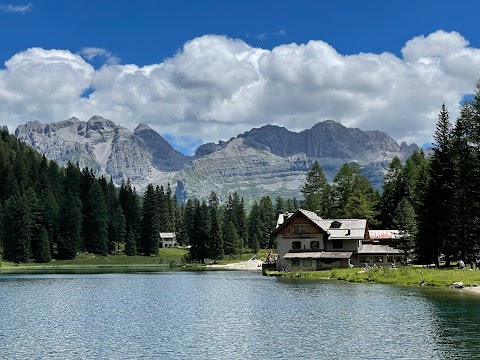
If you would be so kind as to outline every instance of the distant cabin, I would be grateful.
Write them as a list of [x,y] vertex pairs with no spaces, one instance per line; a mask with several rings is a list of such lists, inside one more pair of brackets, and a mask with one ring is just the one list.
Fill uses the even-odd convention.
[[160,232],[160,237],[161,239],[160,244],[160,248],[178,248],[179,245],[176,238],[176,233],[172,232]]

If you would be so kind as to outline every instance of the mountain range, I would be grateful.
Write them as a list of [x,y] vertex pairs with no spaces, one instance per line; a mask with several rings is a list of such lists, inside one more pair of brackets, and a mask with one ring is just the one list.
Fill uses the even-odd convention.
[[195,156],[187,156],[176,150],[159,134],[145,124],[140,124],[132,131],[100,116],[95,116],[86,122],[76,118],[45,124],[35,120],[19,126],[15,132],[16,137],[28,144],[50,159],[62,165],[70,161],[93,169],[96,174],[111,177],[116,184],[129,179],[140,193],[150,183],[161,185],[171,184],[180,200],[184,200],[188,197],[206,197],[214,190],[221,199],[236,190],[247,201],[266,195],[290,197],[299,196],[299,190],[312,163],[317,159],[330,181],[344,163],[357,163],[376,189],[383,185],[383,175],[393,157],[398,156],[403,160],[420,148],[416,145],[399,144],[386,133],[379,131],[365,131],[355,128],[348,128],[334,121],[328,120],[316,124],[311,128],[297,133],[276,125],[268,125],[245,132],[227,141],[203,144],[195,152]]

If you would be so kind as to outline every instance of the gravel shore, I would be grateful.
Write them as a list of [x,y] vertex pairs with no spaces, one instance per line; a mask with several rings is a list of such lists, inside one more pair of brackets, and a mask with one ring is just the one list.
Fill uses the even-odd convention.
[[261,264],[262,266],[263,260],[254,259],[253,260],[249,260],[236,263],[227,264],[223,265],[213,264],[215,265],[207,265],[207,267],[212,268],[222,268],[236,270],[244,270],[257,271],[261,271],[262,269]]
[[463,288],[466,289],[468,291],[473,292],[480,295],[480,287],[478,286],[474,287],[470,287],[471,286]]

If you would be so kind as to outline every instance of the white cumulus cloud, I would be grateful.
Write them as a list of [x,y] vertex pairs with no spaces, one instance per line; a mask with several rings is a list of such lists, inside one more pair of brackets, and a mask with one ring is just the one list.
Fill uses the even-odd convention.
[[33,10],[33,5],[30,3],[26,5],[14,5],[10,4],[6,5],[0,5],[0,12],[13,13],[24,13],[29,12]]
[[[284,44],[270,50],[253,47],[241,40],[215,35],[206,35],[187,42],[176,54],[160,63],[141,67],[133,64],[120,65],[107,49],[85,48],[76,55],[66,50],[29,49],[14,55],[0,71],[0,116],[7,125],[13,126],[35,119],[45,122],[58,121],[75,115],[86,120],[96,113],[132,129],[140,122],[146,123],[161,133],[180,139],[193,139],[191,143],[224,140],[255,127],[269,123],[284,126],[293,131],[300,131],[326,119],[332,119],[361,129],[386,131],[397,140],[421,144],[431,141],[441,104],[445,101],[455,119],[462,96],[472,92],[476,81],[480,78],[480,50],[469,46],[469,42],[460,33],[440,31],[424,36],[418,36],[406,42],[399,57],[391,53],[342,55],[332,45],[316,39],[304,44]],[[87,62],[98,56],[105,58],[105,65],[96,70]],[[87,99],[81,96],[86,89],[94,89]]]
[[113,65],[119,64],[120,62],[120,58],[109,51],[103,48],[91,47],[87,47],[82,49],[82,50],[78,53],[89,61],[91,61],[95,58],[100,58],[104,60],[106,64]]

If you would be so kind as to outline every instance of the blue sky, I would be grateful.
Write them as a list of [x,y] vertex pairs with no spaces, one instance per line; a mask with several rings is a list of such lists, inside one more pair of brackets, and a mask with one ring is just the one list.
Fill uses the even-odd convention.
[[180,150],[190,153],[202,142],[224,140],[255,127],[273,122],[296,132],[312,126],[319,121],[331,119],[366,130],[376,129],[386,131],[398,141],[425,143],[431,140],[439,107],[445,101],[454,119],[463,95],[472,91],[475,83],[480,77],[480,33],[477,25],[480,2],[464,0],[460,7],[449,1],[243,1],[90,1],[8,1],[0,0],[0,32],[2,36],[0,58],[0,121],[13,129],[21,123],[37,119],[43,122],[59,121],[75,115],[85,121],[96,113],[132,129],[140,122],[146,123],[175,143]]

